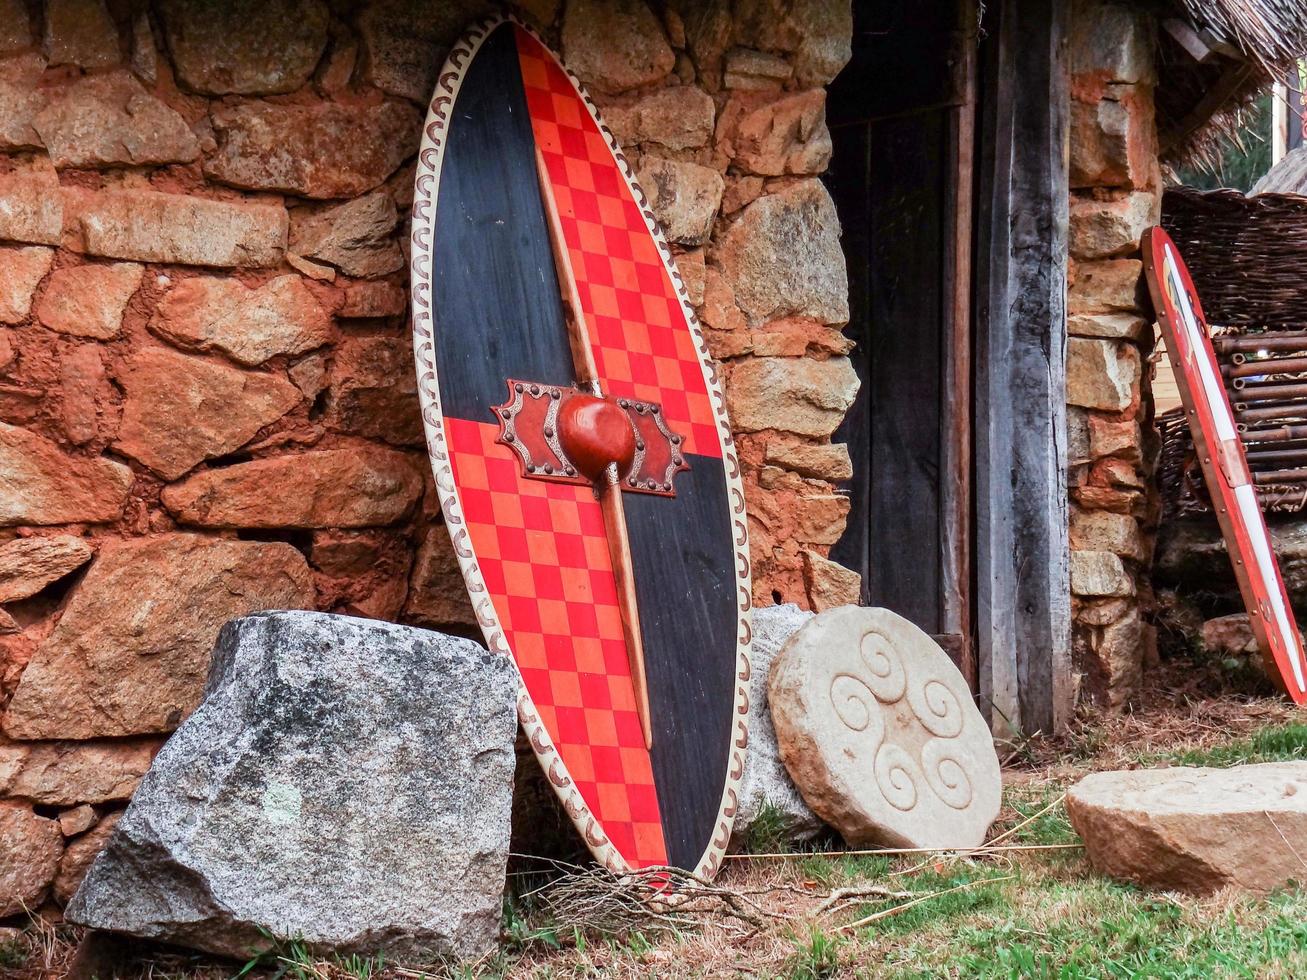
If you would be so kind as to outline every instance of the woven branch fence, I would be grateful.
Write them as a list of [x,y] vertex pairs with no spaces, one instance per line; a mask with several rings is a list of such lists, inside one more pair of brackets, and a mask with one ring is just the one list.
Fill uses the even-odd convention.
[[[1213,335],[1213,343],[1224,382],[1247,453],[1250,471],[1264,511],[1297,512],[1307,508],[1307,196],[1266,194],[1249,197],[1232,190],[1201,192],[1183,188],[1166,191],[1161,222],[1177,243],[1189,269]],[[1211,507],[1184,416],[1178,409],[1156,419],[1163,443],[1158,472],[1165,517],[1210,512]]]

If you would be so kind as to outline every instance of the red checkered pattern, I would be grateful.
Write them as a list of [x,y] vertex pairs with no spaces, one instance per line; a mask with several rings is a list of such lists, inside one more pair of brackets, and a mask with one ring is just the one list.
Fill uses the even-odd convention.
[[446,431],[463,513],[487,588],[526,687],[574,782],[618,851],[634,867],[666,863],[666,853],[649,752],[645,748],[634,696],[616,589],[601,508],[590,487],[523,479],[518,459],[508,447],[497,445],[498,425],[446,417]]
[[720,444],[698,354],[681,305],[657,247],[605,139],[564,71],[535,39],[518,28],[517,47],[535,139],[547,164],[591,339],[599,377],[605,393],[660,403],[669,426],[686,437],[686,451],[720,458]]

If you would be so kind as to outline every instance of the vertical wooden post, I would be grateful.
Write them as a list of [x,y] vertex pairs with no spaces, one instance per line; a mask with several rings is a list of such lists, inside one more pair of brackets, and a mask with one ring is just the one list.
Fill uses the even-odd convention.
[[976,0],[959,0],[952,62],[954,102],[948,111],[948,179],[944,211],[948,226],[944,241],[943,282],[944,345],[942,390],[943,394],[940,473],[941,567],[940,632],[959,637],[958,665],[974,693],[978,688],[978,674],[972,630],[972,403],[972,272],[978,8]]
[[986,7],[987,46],[983,104],[984,167],[978,187],[976,422],[977,651],[982,698],[997,732],[1028,734],[1052,731],[1068,719],[1071,708],[1069,558],[1066,470],[1065,312],[1068,210],[1067,145],[1069,108],[1065,48],[1066,0],[1001,0]]

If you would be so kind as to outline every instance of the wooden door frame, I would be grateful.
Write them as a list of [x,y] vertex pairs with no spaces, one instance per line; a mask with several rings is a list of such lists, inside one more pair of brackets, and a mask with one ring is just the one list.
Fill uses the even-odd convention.
[[952,227],[946,241],[944,292],[946,297],[944,335],[952,341],[945,348],[943,388],[946,398],[946,424],[941,440],[941,622],[944,634],[960,638],[960,649],[950,651],[973,692],[979,692],[979,676],[973,628],[973,543],[972,539],[973,481],[973,336],[972,313],[974,177],[978,19],[977,0],[958,0],[953,65],[953,102],[949,111],[949,169],[952,174],[945,203]]
[[[910,72],[901,82],[913,91],[882,89],[877,85],[893,85],[895,76],[870,81],[861,74],[857,50],[850,70],[865,86],[851,90],[847,76],[834,86],[828,111],[837,146],[835,168],[837,180],[874,186],[871,162],[861,174],[850,168],[838,136],[846,125],[860,130],[871,123],[892,127],[919,118],[932,131],[939,179],[929,235],[938,251],[930,302],[921,304],[920,314],[930,308],[930,330],[938,332],[929,377],[938,429],[931,429],[930,469],[934,475],[930,497],[917,505],[934,508],[930,560],[934,567],[930,593],[909,613],[876,587],[874,573],[864,578],[861,602],[886,603],[917,620],[946,649],[975,692],[978,686],[973,637],[972,503],[972,274],[976,48],[978,32],[977,0],[933,0],[930,70]],[[861,494],[850,516],[851,536],[835,547],[850,546],[846,555],[860,571],[870,572],[887,557],[866,553],[874,544],[875,533],[855,528],[854,521],[870,525],[876,506],[870,484],[860,485]],[[875,385],[878,327],[867,321],[870,334],[860,339],[865,346],[855,357],[867,358],[862,399],[885,396]],[[876,423],[864,419],[867,431],[854,424],[844,435],[852,440],[875,440]],[[877,455],[874,449],[865,461],[871,472],[857,471],[854,481],[875,479]],[[869,214],[840,215],[854,221],[861,237]],[[855,247],[853,261],[873,261],[872,249],[865,255]],[[869,308],[861,311],[863,321],[872,316],[876,302],[864,296]],[[849,95],[856,93],[853,118],[845,118]],[[924,546],[914,560],[926,561]],[[913,186],[912,175],[904,174],[904,183]],[[846,202],[836,189],[837,204]],[[893,578],[894,561],[886,563]]]
[[1069,550],[1066,469],[1066,293],[1068,206],[1067,147],[1069,103],[1065,50],[1066,0],[991,0],[987,14],[980,143],[983,147],[976,199],[975,477],[976,633],[980,695],[996,734],[1021,735],[1053,731],[1066,722],[1071,712]]

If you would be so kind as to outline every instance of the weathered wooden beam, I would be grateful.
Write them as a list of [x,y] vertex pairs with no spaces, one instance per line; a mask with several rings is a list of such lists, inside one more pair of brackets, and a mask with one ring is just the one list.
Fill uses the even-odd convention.
[[944,238],[943,327],[945,335],[940,480],[941,599],[940,624],[943,631],[957,637],[957,651],[950,650],[973,692],[978,689],[978,668],[972,636],[972,551],[971,536],[973,391],[972,386],[972,271],[978,22],[976,0],[957,0],[958,29],[951,62],[957,105],[949,112],[947,137],[949,181],[946,189],[945,218],[949,226]]
[[1243,88],[1258,69],[1255,63],[1244,61],[1232,61],[1227,63],[1219,78],[1206,92],[1197,104],[1173,127],[1158,136],[1163,156],[1181,144],[1200,128],[1239,91]]
[[981,692],[996,731],[1025,734],[1056,729],[1069,719],[1072,707],[1065,386],[1068,193],[1066,150],[1069,104],[1064,32],[1067,15],[1066,0],[1004,0],[988,7],[985,98],[978,206],[976,416],[976,486],[977,644]]
[[1166,18],[1161,23],[1162,29],[1174,40],[1196,61],[1204,64],[1217,60],[1218,54],[1188,22],[1178,18]]

